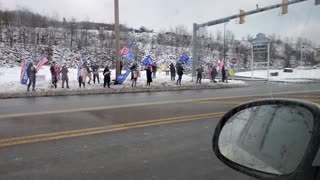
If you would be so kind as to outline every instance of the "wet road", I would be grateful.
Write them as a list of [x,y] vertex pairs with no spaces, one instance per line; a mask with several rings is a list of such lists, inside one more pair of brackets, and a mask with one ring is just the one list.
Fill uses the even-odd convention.
[[111,95],[58,97],[52,98],[36,98],[0,100],[0,179],[185,179],[210,179],[225,180],[229,179],[242,180],[252,179],[225,166],[213,155],[211,141],[213,132],[216,125],[223,113],[240,103],[255,99],[269,97],[285,97],[302,99],[319,103],[320,97],[319,84],[268,84],[261,82],[252,82],[249,88],[210,90],[151,93]]

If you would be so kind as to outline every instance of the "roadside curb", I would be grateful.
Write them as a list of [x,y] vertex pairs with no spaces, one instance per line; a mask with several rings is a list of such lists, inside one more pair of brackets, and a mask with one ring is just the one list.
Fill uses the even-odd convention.
[[249,87],[247,83],[238,84],[218,83],[216,84],[208,84],[189,86],[187,85],[183,86],[175,86],[171,85],[167,86],[155,86],[147,87],[143,86],[133,87],[126,86],[114,88],[111,87],[110,89],[106,88],[96,89],[69,89],[71,90],[63,89],[58,89],[40,90],[33,92],[12,92],[0,93],[0,99],[16,98],[37,97],[45,97],[66,96],[87,95],[110,94],[136,93],[151,92],[175,91],[192,90],[219,89]]
[[235,78],[234,79],[234,80],[249,81],[247,82],[251,81],[255,81],[274,83],[284,83],[301,84],[307,84],[320,83],[320,80],[318,79],[312,79],[308,78],[300,79],[281,80],[271,80],[267,81],[267,79],[257,78],[252,79],[250,78],[241,77],[237,77]]

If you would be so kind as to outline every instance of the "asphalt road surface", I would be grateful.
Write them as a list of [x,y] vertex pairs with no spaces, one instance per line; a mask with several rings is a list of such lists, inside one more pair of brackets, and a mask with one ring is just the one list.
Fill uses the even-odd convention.
[[223,114],[238,104],[255,99],[275,97],[297,98],[318,103],[320,102],[320,84],[269,84],[261,82],[251,82],[251,86],[246,88],[211,90],[185,91],[150,93],[127,94],[38,98],[12,99],[0,100],[0,179],[49,179],[121,179],[136,180],[153,179],[187,179],[242,180],[254,179],[231,169],[219,161],[213,153],[211,141],[215,126]]

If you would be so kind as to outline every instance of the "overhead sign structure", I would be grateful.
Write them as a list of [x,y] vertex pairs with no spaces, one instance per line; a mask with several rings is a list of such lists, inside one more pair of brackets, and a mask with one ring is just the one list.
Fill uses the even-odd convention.
[[[290,5],[307,1],[308,0],[291,0],[289,1],[283,1],[282,3],[269,6],[261,8],[259,6],[256,10],[246,11],[241,9],[239,14],[237,14],[230,16],[224,18],[218,19],[200,24],[194,23],[193,26],[193,32],[192,51],[192,56],[194,61],[192,65],[192,77],[195,77],[196,73],[196,67],[198,64],[199,59],[198,56],[198,30],[201,28],[225,23],[231,21],[229,20],[240,18],[239,24],[244,24],[245,22],[245,17],[253,14],[262,13],[262,12],[281,7],[285,7]],[[315,0],[315,5],[320,4],[319,0]]]

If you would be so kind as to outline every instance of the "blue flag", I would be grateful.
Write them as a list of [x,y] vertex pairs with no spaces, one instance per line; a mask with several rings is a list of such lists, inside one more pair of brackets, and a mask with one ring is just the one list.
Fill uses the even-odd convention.
[[186,63],[188,62],[189,58],[185,53],[183,54],[182,55],[179,61]]
[[120,53],[122,57],[122,59],[131,61],[134,60],[134,56],[132,52],[133,43],[130,44],[126,47],[123,48],[120,52]]
[[189,66],[192,66],[192,62],[193,63],[192,59],[189,59],[186,64]]
[[152,58],[149,56],[148,56],[144,59],[143,64],[143,65],[148,66],[153,64]]
[[130,69],[127,69],[125,73],[123,74],[118,75],[117,80],[118,84],[121,84],[119,85],[123,84],[123,83],[127,78],[131,71]]
[[126,55],[122,55],[122,59],[130,61],[133,61],[134,60],[134,56],[132,52],[130,50]]
[[29,67],[29,63],[24,63],[21,70],[21,77],[20,81],[21,79],[21,84],[25,84],[23,85],[27,84],[28,79],[27,72],[27,68]]

